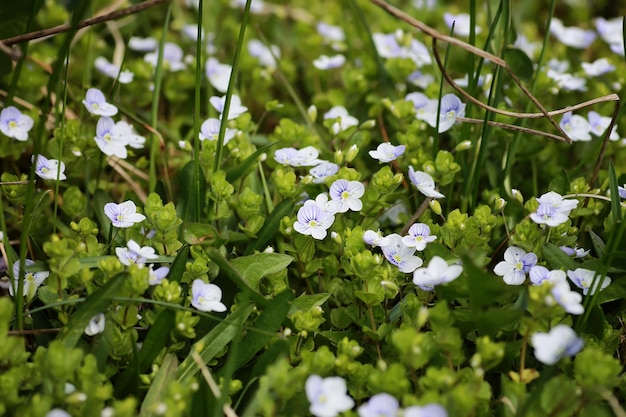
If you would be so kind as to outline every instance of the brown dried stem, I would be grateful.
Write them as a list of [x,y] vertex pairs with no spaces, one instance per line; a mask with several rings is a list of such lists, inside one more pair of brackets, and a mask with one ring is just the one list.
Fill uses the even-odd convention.
[[117,19],[131,15],[171,0],[148,0],[142,3],[109,13],[80,21],[77,25],[65,24],[50,28],[32,32],[0,40],[0,42],[8,46],[61,33],[66,32],[74,28],[82,28]]
[[[555,128],[561,136],[552,135],[532,130],[524,130],[503,123],[497,126],[514,130],[521,130],[530,133],[538,134],[569,143],[573,142],[555,120],[552,116],[585,107],[593,104],[610,101],[616,101],[616,109],[619,109],[619,97],[615,94],[611,94],[551,112],[547,111],[539,101],[523,84],[505,61],[499,57],[453,37],[445,35],[417,20],[400,10],[382,0],[369,0],[391,15],[422,31],[433,39],[433,54],[442,74],[448,83],[465,98],[483,109],[494,113],[517,118],[536,118],[545,117]],[[454,45],[504,68],[515,83],[540,111],[540,113],[520,113],[498,109],[482,102],[468,94],[454,82],[445,70],[435,44],[439,40]],[[614,117],[611,126],[615,123]]]

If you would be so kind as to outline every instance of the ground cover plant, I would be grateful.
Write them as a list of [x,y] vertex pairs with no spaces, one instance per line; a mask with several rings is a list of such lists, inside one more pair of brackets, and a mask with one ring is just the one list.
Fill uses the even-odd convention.
[[626,269],[624,222],[626,190],[626,143],[621,102],[626,66],[623,6],[612,2],[491,0],[462,2],[357,0],[308,2],[302,1],[175,0],[63,2],[27,0],[0,5],[0,264],[5,276],[0,282],[0,415],[33,416],[430,416],[625,416],[626,386],[624,377]]

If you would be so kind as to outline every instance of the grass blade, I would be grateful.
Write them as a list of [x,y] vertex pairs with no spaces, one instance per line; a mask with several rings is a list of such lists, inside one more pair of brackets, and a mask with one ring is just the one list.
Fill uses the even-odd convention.
[[[227,317],[228,319],[218,324],[208,333],[191,347],[191,350],[199,354],[204,363],[208,363],[219,353],[236,337],[242,332],[240,323],[246,320],[253,308],[253,304],[240,307],[234,312]],[[176,375],[176,379],[184,384],[188,384],[191,380],[199,371],[199,369],[190,353],[181,364]]]

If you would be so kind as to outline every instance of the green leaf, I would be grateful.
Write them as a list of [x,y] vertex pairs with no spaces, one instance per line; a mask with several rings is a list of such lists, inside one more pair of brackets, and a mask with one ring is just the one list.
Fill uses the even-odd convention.
[[81,337],[90,320],[98,314],[106,311],[112,302],[114,297],[118,295],[124,282],[128,277],[128,273],[124,272],[116,275],[88,297],[82,305],[71,317],[69,322],[59,337],[65,347],[69,348],[73,348]]
[[100,233],[104,236],[109,236],[109,230],[112,226],[111,221],[104,213],[104,205],[112,201],[110,197],[106,192],[101,189],[97,189],[94,193],[93,197],[94,207],[94,213],[100,227]]
[[173,281],[180,282],[182,278],[184,272],[186,268],[186,264],[189,257],[190,248],[189,245],[184,245],[179,251],[172,264],[171,265],[167,278],[169,281]]
[[299,296],[299,297],[292,301],[292,305],[289,311],[289,315],[291,315],[298,311],[307,311],[315,307],[320,306],[326,302],[331,295],[328,293],[320,293],[311,295],[303,294]]
[[469,256],[462,256],[464,271],[467,276],[470,304],[472,310],[476,311],[494,303],[503,296],[521,292],[521,288],[517,286],[510,286],[504,283],[501,277],[485,273],[482,268],[477,267]]
[[519,78],[525,81],[529,81],[532,80],[534,72],[533,62],[522,50],[515,48],[511,47],[507,47],[504,51],[504,58],[508,65]]
[[268,275],[282,271],[293,261],[293,257],[285,254],[273,253],[261,253],[237,258],[231,260],[231,264],[240,272],[243,279],[255,291],[259,291],[259,284],[262,278]]
[[226,180],[231,184],[242,176],[250,167],[254,165],[259,157],[271,147],[280,142],[281,141],[277,141],[260,148],[253,153],[240,164],[230,169],[226,173]]
[[157,407],[162,401],[166,394],[167,389],[175,379],[178,367],[178,361],[175,355],[167,353],[154,379],[150,385],[150,387],[142,403],[139,416],[142,417],[148,417],[160,415],[156,413]]
[[249,286],[246,280],[236,267],[230,262],[215,248],[208,248],[206,251],[211,260],[220,268],[220,272],[223,272],[227,277],[231,279],[240,290],[247,294],[248,297],[262,307],[267,307],[268,302],[262,295]]
[[[224,320],[215,326],[212,330],[199,340],[191,347],[191,351],[198,353],[204,363],[208,363],[219,353],[236,337],[242,333],[242,324],[248,317],[253,309],[253,304],[249,304],[245,306],[241,306]],[[175,378],[183,384],[189,384],[199,369],[190,353],[184,360],[179,367]]]
[[603,258],[604,255],[606,250],[606,245],[602,238],[590,229],[589,228],[589,232],[593,247],[595,251],[598,258]]
[[234,364],[233,371],[235,371],[247,363],[273,338],[287,316],[290,306],[290,302],[293,298],[293,293],[289,290],[285,290],[272,299],[268,305],[256,320],[253,327],[242,340],[240,346],[239,351]]
[[[197,161],[192,160],[185,165],[180,172],[178,177],[179,187],[179,200],[176,206],[177,215],[186,223],[198,221],[204,211],[206,190],[206,183],[202,169]],[[196,189],[196,180],[199,184],[199,190]],[[197,181],[196,175],[199,171],[200,177]]]
[[614,224],[618,224],[622,220],[621,205],[621,199],[619,195],[617,178],[614,166],[612,161],[610,159],[608,169],[609,182],[609,186],[611,201],[611,216]]
[[579,264],[566,254],[560,248],[553,244],[549,243],[543,246],[543,254],[551,269],[555,269],[574,270],[579,267]]
[[266,246],[276,235],[279,229],[280,223],[283,218],[292,214],[295,206],[294,200],[288,199],[280,202],[265,220],[264,224],[258,232],[256,240],[252,240],[244,252],[245,255],[249,255],[256,251],[260,250]]

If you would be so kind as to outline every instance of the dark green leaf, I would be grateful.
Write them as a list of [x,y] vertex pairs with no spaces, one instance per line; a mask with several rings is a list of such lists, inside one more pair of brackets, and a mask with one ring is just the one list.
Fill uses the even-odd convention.
[[614,166],[612,161],[609,161],[608,171],[609,181],[609,186],[611,201],[611,216],[614,224],[618,224],[622,220],[621,205],[621,199],[619,195],[617,178]]
[[491,274],[485,273],[482,268],[476,266],[468,256],[462,257],[464,272],[467,278],[469,292],[470,304],[471,308],[476,311],[492,304],[505,295],[509,295],[520,292],[521,288],[514,286],[510,286],[504,283],[501,277]]
[[252,240],[248,247],[246,249],[244,255],[251,255],[255,250],[261,250],[274,238],[279,229],[280,222],[284,217],[292,214],[295,206],[294,201],[290,199],[281,201],[274,209],[270,215],[266,218],[263,225],[257,234],[256,240]]
[[580,265],[558,247],[555,244],[548,243],[543,246],[543,254],[551,269],[575,270]]
[[161,414],[156,414],[157,406],[162,403],[163,399],[167,394],[167,391],[171,384],[175,379],[178,367],[178,361],[175,355],[168,353],[165,357],[154,379],[150,385],[150,387],[142,403],[139,416],[142,417],[149,417],[159,415]]
[[252,329],[248,333],[241,342],[238,354],[235,360],[233,370],[235,371],[250,361],[270,340],[283,323],[286,317],[290,307],[290,302],[293,298],[293,294],[289,289],[275,296],[270,302],[255,322]]
[[179,190],[179,200],[176,205],[177,214],[185,223],[198,221],[204,211],[206,190],[206,183],[202,169],[197,161],[191,160],[182,169],[178,176]]
[[255,164],[258,158],[271,147],[280,142],[277,141],[260,148],[253,153],[240,164],[230,169],[226,173],[226,181],[232,183],[241,177],[251,166]]
[[81,337],[90,320],[98,314],[103,313],[107,310],[116,295],[118,295],[124,282],[128,277],[128,273],[124,272],[114,276],[100,288],[86,298],[85,302],[82,305],[71,317],[69,322],[60,335],[59,338],[67,348],[73,348]]
[[604,256],[606,249],[606,243],[602,240],[603,239],[590,229],[589,228],[590,239],[591,237],[592,244],[596,253],[597,258],[601,258]]
[[189,245],[184,245],[179,251],[176,257],[171,265],[170,270],[167,277],[169,281],[173,281],[180,282],[181,279],[185,270],[187,261],[189,257],[190,250]]
[[[201,358],[204,363],[208,363],[219,353],[236,337],[242,333],[242,324],[249,316],[253,308],[253,303],[246,306],[241,306],[224,320],[218,324],[208,333],[194,344],[191,348],[191,352],[196,352]],[[181,364],[178,369],[176,376],[177,380],[184,384],[188,384],[191,380],[199,371],[198,367],[190,353]]]
[[534,69],[532,61],[522,50],[515,48],[511,47],[507,47],[504,52],[504,58],[507,63],[516,75],[521,79],[525,81],[530,81],[533,77]]

